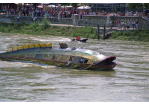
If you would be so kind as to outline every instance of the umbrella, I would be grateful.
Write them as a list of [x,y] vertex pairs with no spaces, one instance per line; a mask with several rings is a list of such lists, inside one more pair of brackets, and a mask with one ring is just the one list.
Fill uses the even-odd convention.
[[40,8],[43,8],[43,5],[39,5],[36,7]]
[[43,5],[48,5],[50,3],[40,3]]
[[91,9],[91,7],[87,6],[81,6],[76,9]]
[[49,5],[46,7],[53,8],[51,7],[55,8],[53,7],[59,7],[54,5],[53,5]]
[[72,6],[61,6],[61,8],[65,8],[63,7],[68,8],[72,8]]

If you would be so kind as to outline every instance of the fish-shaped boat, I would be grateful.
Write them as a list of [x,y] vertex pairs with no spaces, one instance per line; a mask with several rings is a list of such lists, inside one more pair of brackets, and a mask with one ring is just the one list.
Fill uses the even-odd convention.
[[65,67],[73,69],[77,69],[94,70],[110,70],[116,66],[117,64],[114,62],[113,61],[117,58],[114,56],[106,56],[95,51],[86,49],[78,48],[72,47],[74,48],[68,48],[68,45],[65,43],[59,43],[60,47],[52,47],[52,46],[51,42],[50,44],[36,44],[24,45],[11,48],[10,48],[5,52],[0,54],[0,59],[3,60],[8,60],[28,61],[41,63],[51,65],[62,67]]

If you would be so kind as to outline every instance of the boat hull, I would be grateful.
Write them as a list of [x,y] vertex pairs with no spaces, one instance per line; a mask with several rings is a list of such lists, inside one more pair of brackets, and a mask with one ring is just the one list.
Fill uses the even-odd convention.
[[116,58],[117,57],[113,56],[108,57],[91,50],[85,49],[69,48],[68,47],[66,44],[60,43],[60,48],[54,48],[50,45],[52,44],[45,45],[47,44],[39,44],[25,45],[11,48],[7,50],[8,51],[0,54],[0,58],[1,60],[14,61],[25,61],[34,62],[51,65],[60,67],[64,67],[74,69],[94,70],[106,70],[113,69],[117,64],[112,61],[116,59]]
[[87,38],[82,38],[78,40],[74,39],[71,40],[74,41],[77,40],[75,41],[85,42],[89,39]]
[[54,66],[67,68],[71,69],[75,69],[88,70],[111,70],[118,64],[114,63],[109,65],[102,65],[98,66],[93,64],[86,64],[74,63],[70,63],[68,67],[67,65],[67,62],[58,61],[54,60],[39,59],[37,59],[29,57],[0,57],[1,60],[10,61],[26,61],[34,63],[38,63],[50,65]]

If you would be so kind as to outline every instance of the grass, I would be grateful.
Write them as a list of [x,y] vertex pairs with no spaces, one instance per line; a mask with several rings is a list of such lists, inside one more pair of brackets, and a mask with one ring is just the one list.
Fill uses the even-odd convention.
[[50,25],[50,22],[45,19],[44,20],[43,18],[41,26],[40,24],[39,26],[39,21],[34,22],[31,24],[22,23],[18,24],[10,23],[6,23],[0,22],[0,32],[7,33],[18,33],[25,34],[40,35],[44,35],[61,36],[70,36],[74,37],[79,36],[83,38],[84,37],[91,38],[93,38],[91,37],[95,35],[95,32],[94,32],[92,27],[74,27],[66,26],[68,27],[58,26],[54,26]]
[[111,37],[109,38],[112,39],[122,40],[135,41],[140,41],[149,42],[149,30],[147,29],[138,29],[136,30],[129,31],[123,32],[117,32],[115,31],[113,32]]

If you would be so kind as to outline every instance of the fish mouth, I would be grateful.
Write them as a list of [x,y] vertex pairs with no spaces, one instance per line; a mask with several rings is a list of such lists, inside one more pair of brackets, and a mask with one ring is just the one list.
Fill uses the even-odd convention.
[[94,65],[99,66],[106,66],[115,64],[116,65],[115,61],[114,63],[113,61],[117,58],[115,56],[111,56],[109,57],[108,57],[105,59],[104,60],[95,62]]

